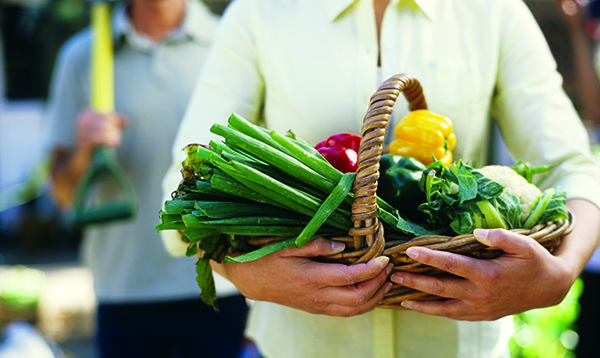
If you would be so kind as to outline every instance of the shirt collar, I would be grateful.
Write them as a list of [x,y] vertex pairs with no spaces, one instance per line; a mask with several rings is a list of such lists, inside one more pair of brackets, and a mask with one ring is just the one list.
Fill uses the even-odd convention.
[[[197,1],[186,1],[186,11],[182,22],[179,28],[174,30],[166,39],[174,40],[186,38],[190,38],[199,41],[211,41],[210,32],[206,30],[205,24],[214,22],[214,16],[206,6]],[[114,10],[112,18],[113,24],[113,36],[116,48],[123,44],[126,38],[131,37],[137,38],[136,43],[143,35],[136,32],[127,13],[127,8],[126,4],[119,4]]]
[[[391,7],[395,6],[399,9],[403,7],[408,8],[411,6],[416,6],[419,10],[423,12],[426,17],[433,21],[434,19],[434,0],[392,0],[388,6]],[[341,16],[351,7],[360,0],[326,0],[324,3],[328,19],[333,22]]]

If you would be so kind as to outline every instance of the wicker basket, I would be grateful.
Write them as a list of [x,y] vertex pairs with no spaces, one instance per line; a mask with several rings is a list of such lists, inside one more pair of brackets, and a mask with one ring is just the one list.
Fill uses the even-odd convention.
[[[409,110],[428,109],[419,81],[410,75],[400,74],[387,79],[372,96],[363,124],[361,142],[358,155],[358,169],[353,188],[354,200],[352,207],[352,220],[355,226],[350,229],[348,237],[336,237],[331,239],[346,242],[345,252],[328,257],[332,260],[349,264],[361,263],[382,255],[388,256],[394,267],[392,272],[405,271],[425,273],[429,275],[447,274],[431,267],[413,261],[405,254],[408,247],[419,246],[482,258],[493,258],[503,254],[501,250],[488,247],[478,242],[472,234],[451,237],[447,236],[428,236],[408,237],[384,235],[383,224],[378,220],[376,196],[379,174],[379,163],[383,149],[384,137],[394,105],[401,92],[409,102]],[[573,216],[569,213],[570,219],[539,225],[531,229],[516,229],[512,231],[532,238],[551,251],[559,245],[561,238],[572,231],[574,224]],[[443,298],[417,291],[413,289],[395,284],[378,307],[401,309],[400,303],[407,299],[434,300]]]

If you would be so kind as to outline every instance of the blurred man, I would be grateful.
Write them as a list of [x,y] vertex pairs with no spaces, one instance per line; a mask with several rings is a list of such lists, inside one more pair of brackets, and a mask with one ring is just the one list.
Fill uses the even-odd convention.
[[[118,158],[134,185],[138,200],[138,212],[134,219],[85,229],[82,254],[93,273],[95,292],[99,301],[97,333],[101,357],[198,357],[238,357],[241,348],[247,307],[245,300],[232,286],[222,288],[219,314],[199,300],[193,259],[174,258],[166,253],[154,227],[161,205],[161,180],[170,160],[170,149],[179,123],[208,50],[218,19],[198,0],[134,0],[115,8],[112,23],[115,75],[115,112],[110,114],[97,113],[89,109],[90,46],[91,32],[87,30],[74,36],[62,48],[53,79],[47,118],[51,127],[50,147],[55,151],[55,163],[52,173],[52,193],[62,207],[69,208],[73,202],[76,184],[89,166],[95,148],[101,145],[117,148]],[[99,197],[109,197],[116,189],[106,185],[99,188]]]

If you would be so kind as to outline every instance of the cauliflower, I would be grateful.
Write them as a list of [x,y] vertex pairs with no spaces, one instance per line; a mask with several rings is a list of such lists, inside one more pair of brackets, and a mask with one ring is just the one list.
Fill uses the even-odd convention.
[[536,205],[537,201],[542,195],[541,190],[535,185],[530,183],[523,177],[510,167],[498,165],[489,165],[476,170],[488,178],[502,185],[506,193],[514,195],[518,198],[522,208],[522,213],[520,217],[521,222],[524,222],[528,217]]

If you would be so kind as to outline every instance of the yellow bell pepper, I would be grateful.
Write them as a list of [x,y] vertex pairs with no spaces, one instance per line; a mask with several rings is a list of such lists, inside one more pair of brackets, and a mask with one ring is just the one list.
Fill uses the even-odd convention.
[[389,152],[415,158],[426,165],[431,164],[434,160],[434,158],[443,162],[445,166],[451,164],[453,160],[452,151],[456,143],[456,137],[453,131],[453,124],[449,118],[431,112],[427,110],[416,110],[411,112],[398,123],[394,130],[395,138],[390,144]]

